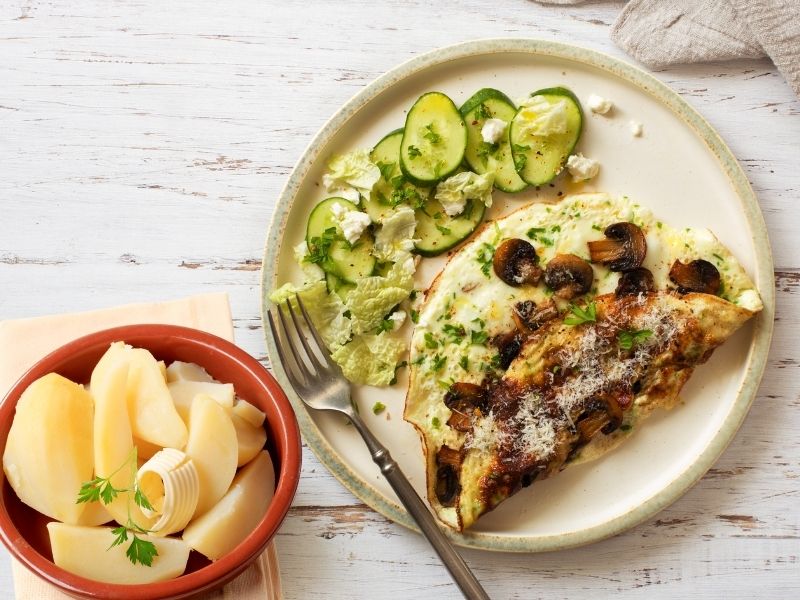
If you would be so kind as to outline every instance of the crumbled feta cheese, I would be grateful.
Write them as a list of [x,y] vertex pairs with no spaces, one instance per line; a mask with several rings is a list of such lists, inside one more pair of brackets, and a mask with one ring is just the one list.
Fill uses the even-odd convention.
[[561,134],[567,132],[567,104],[565,100],[560,100],[552,104],[543,96],[537,95],[523,100],[520,104],[520,108],[514,119],[522,137],[535,136],[546,136],[554,134]]
[[393,322],[393,331],[399,330],[405,322],[406,318],[406,312],[402,310],[398,310],[391,314],[387,319]]
[[354,244],[360,237],[363,232],[371,222],[370,216],[363,212],[354,210],[350,210],[338,203],[334,203],[331,207],[331,211],[337,224],[341,229],[345,238],[350,244]]
[[484,142],[491,144],[495,144],[499,142],[506,130],[507,123],[501,119],[495,118],[490,118],[485,121],[481,131],[481,135]]
[[587,104],[592,112],[603,115],[607,114],[613,108],[613,103],[608,99],[596,94],[590,94]]
[[641,137],[643,133],[643,126],[641,122],[636,121],[632,120],[629,124],[631,134],[635,137]]
[[572,176],[574,182],[584,181],[593,178],[598,174],[600,166],[599,162],[593,159],[585,157],[580,153],[569,156],[566,167]]
[[346,213],[349,212],[347,208],[342,205],[338,203],[334,203],[331,207],[331,211],[336,221],[340,222]]

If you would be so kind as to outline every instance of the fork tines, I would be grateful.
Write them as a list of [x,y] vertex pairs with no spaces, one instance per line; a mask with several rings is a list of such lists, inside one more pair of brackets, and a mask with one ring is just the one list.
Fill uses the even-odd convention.
[[[335,375],[335,366],[321,337],[314,325],[299,295],[294,295],[300,315],[300,317],[289,299],[282,305],[276,305],[275,310],[280,327],[277,326],[272,310],[267,310],[267,316],[280,358],[290,382],[295,389],[306,387],[314,379]],[[311,341],[305,334],[305,329],[312,335]],[[288,311],[289,319],[284,314]]]

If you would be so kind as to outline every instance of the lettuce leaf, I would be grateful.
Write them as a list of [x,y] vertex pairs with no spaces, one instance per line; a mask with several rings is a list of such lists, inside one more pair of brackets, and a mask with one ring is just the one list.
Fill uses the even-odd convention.
[[380,171],[378,167],[370,162],[368,149],[358,149],[346,154],[333,156],[328,163],[329,172],[323,175],[323,182],[328,192],[337,194],[355,203],[359,202],[358,193],[369,199],[373,187],[380,177]]
[[364,278],[357,283],[355,288],[347,293],[346,304],[351,314],[353,333],[358,334],[373,332],[384,318],[395,306],[408,297],[413,288],[413,259],[409,258],[405,261],[394,264],[386,276],[373,276]]
[[416,220],[414,210],[407,206],[400,206],[395,210],[389,213],[382,219],[380,228],[375,236],[373,254],[378,260],[385,262],[403,262],[409,257],[415,243],[414,234],[416,227]]
[[487,207],[492,205],[492,188],[495,174],[491,172],[481,175],[468,171],[464,171],[446,179],[437,186],[435,198],[442,206],[447,214],[452,217],[462,213],[467,201],[472,199],[482,201]]
[[312,321],[328,348],[332,351],[347,343],[352,334],[352,321],[344,315],[347,308],[337,294],[328,294],[326,282],[322,280],[305,284],[299,288],[292,283],[288,283],[273,291],[269,297],[270,301],[277,305],[289,300],[296,307],[294,302],[295,294],[299,295]]
[[381,334],[369,334],[357,336],[349,343],[338,348],[332,355],[333,360],[339,364],[346,378],[354,383],[378,386],[388,386],[394,378],[397,364],[406,348],[406,344],[396,337],[383,333]]
[[525,138],[537,136],[545,136],[565,133],[567,129],[567,104],[565,100],[561,100],[552,105],[544,96],[533,96],[520,102],[520,110],[514,118],[515,126],[521,133],[520,137]]

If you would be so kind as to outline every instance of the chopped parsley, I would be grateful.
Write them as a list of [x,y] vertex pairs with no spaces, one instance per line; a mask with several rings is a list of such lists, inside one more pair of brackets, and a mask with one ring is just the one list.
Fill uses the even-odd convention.
[[373,414],[378,415],[383,412],[386,408],[385,404],[379,401],[378,401],[373,405],[372,410]]
[[437,224],[435,224],[436,229],[441,233],[444,235],[449,235],[452,233],[450,229],[441,225]]
[[489,108],[483,103],[480,103],[475,112],[475,118],[479,120],[484,120],[492,118],[492,114]]
[[459,361],[459,365],[464,371],[468,371],[469,369],[469,361],[467,356],[462,356],[460,360]]
[[471,331],[470,342],[471,344],[480,345],[485,345],[488,340],[488,332],[481,330],[479,331],[473,330]]
[[540,243],[546,246],[552,246],[554,241],[550,238],[542,234],[546,233],[546,228],[542,227],[531,227],[526,233],[527,237],[532,240]]
[[447,361],[447,357],[438,354],[433,357],[431,367],[432,372],[437,372],[443,369]]
[[439,344],[431,332],[426,332],[424,336],[425,346],[430,349],[437,349]]
[[391,319],[385,317],[379,324],[376,331],[377,334],[380,334],[384,332],[389,332],[393,330],[395,322]]
[[518,144],[514,144],[512,147],[515,168],[518,172],[524,170],[526,166],[528,157],[524,152],[530,150],[530,146],[526,146]]
[[429,124],[425,126],[425,132],[422,136],[426,139],[432,144],[437,144],[441,142],[441,135],[435,132],[433,123],[429,123]]
[[330,248],[333,243],[337,238],[337,231],[336,227],[331,227],[324,230],[323,235],[312,237],[308,244],[309,250],[304,260],[314,264],[321,264],[328,261]]
[[394,179],[402,179],[400,186],[396,186],[392,193],[388,203],[394,206],[404,203],[408,204],[413,208],[417,209],[422,207],[425,201],[425,200],[415,187],[402,185],[406,182],[405,180],[401,175]]
[[496,248],[492,245],[484,242],[479,249],[477,254],[476,259],[481,265],[481,272],[488,278],[490,278],[490,272]]
[[571,303],[568,309],[571,314],[564,319],[564,324],[571,326],[579,325],[579,324],[596,322],[596,304],[593,301],[583,308]]
[[644,329],[642,330],[626,330],[620,331],[617,337],[618,344],[621,349],[628,350],[632,349],[634,345],[642,342],[651,337],[653,333],[651,330]]
[[407,153],[410,158],[416,158],[422,155],[421,151],[415,146],[411,144],[408,148]]
[[419,319],[419,313],[417,310],[411,309],[410,312],[410,317],[413,323],[418,323]]
[[432,426],[437,429],[439,429],[441,425],[441,421],[438,417],[434,416],[431,421]]
[[378,161],[376,164],[380,172],[382,177],[385,181],[390,182],[391,180],[391,176],[394,171],[396,164],[395,162],[386,162]]
[[444,333],[450,337],[453,342],[457,343],[461,341],[466,335],[465,329],[463,325],[454,325],[446,322],[442,329]]
[[499,148],[499,144],[495,143],[490,143],[483,141],[479,143],[476,153],[479,159],[486,165],[488,161],[488,156],[496,153]]

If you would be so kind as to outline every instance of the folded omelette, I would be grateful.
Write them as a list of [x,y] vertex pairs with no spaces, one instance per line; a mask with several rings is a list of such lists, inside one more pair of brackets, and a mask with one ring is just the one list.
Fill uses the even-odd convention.
[[404,415],[420,433],[426,458],[428,499],[441,521],[458,530],[468,528],[482,515],[534,481],[551,476],[570,465],[597,458],[631,435],[655,407],[671,408],[694,369],[763,306],[756,288],[733,256],[708,229],[672,229],[626,197],[582,193],[555,204],[532,204],[486,225],[452,257],[427,292],[411,342],[411,374]]

